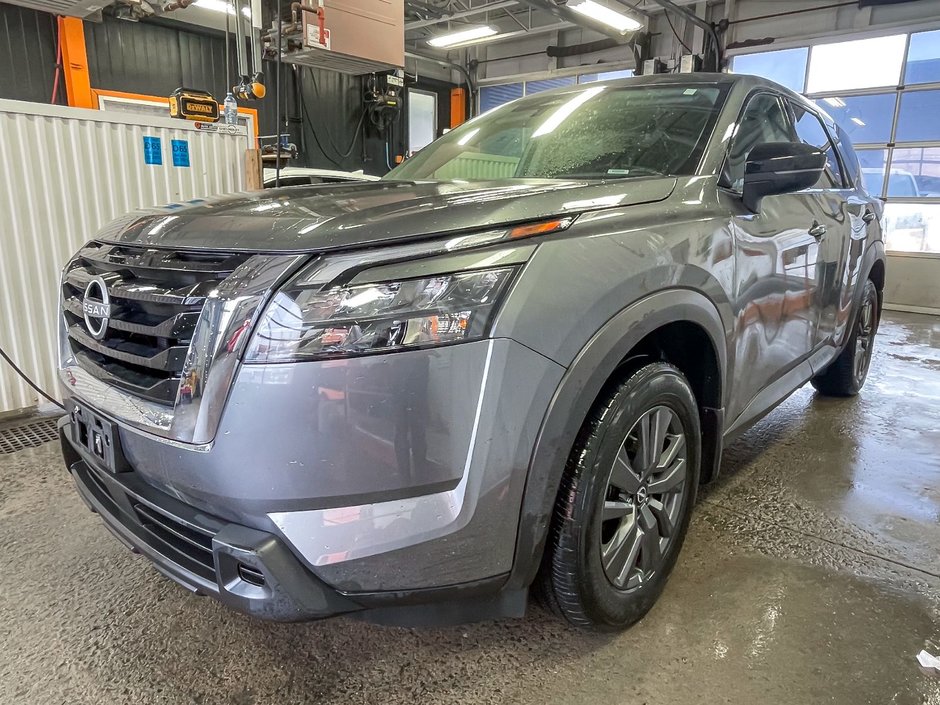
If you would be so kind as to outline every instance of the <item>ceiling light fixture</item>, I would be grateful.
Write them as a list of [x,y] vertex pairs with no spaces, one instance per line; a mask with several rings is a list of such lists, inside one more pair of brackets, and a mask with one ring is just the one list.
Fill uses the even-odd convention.
[[835,108],[842,108],[846,107],[846,103],[841,99],[837,97],[831,97],[829,98],[823,98],[824,102]]
[[857,125],[863,127],[867,125],[864,121],[857,117],[853,117],[852,116],[851,121]]
[[489,26],[480,26],[434,37],[428,40],[428,44],[433,47],[444,48],[475,41],[482,40],[497,34],[497,30]]
[[[236,15],[235,11],[232,5],[224,0],[198,0],[192,5],[195,7],[208,10],[226,13],[230,15]],[[250,17],[250,10],[247,6],[241,10],[246,17]]]
[[567,7],[587,17],[614,28],[621,33],[625,33],[638,30],[644,25],[639,21],[591,0],[577,0],[568,3]]

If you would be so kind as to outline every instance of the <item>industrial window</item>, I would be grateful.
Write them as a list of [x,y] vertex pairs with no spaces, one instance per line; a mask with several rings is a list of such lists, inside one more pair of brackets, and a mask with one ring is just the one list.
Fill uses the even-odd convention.
[[575,85],[576,83],[576,77],[571,76],[567,77],[560,77],[534,81],[525,82],[525,95],[531,95],[556,88]]
[[516,83],[481,87],[480,92],[480,111],[485,112],[499,106],[516,99],[523,97],[524,91],[524,87],[522,83]]
[[599,81],[613,80],[633,77],[636,73],[631,69],[596,73],[586,74],[581,74],[578,78],[578,83],[589,83]]
[[[804,93],[837,122],[839,133],[854,144],[859,163],[861,180],[869,192],[886,200],[886,248],[893,251],[940,253],[940,118],[940,29],[907,34],[862,38],[785,50],[735,56],[732,64],[734,72],[759,74]],[[854,177],[854,165],[843,164],[851,181]],[[798,76],[802,71],[807,75],[805,87]]]
[[897,97],[896,92],[859,96],[831,96],[819,99],[815,102],[842,127],[855,143],[886,143],[890,141]]
[[901,72],[907,40],[906,34],[886,36],[817,45],[811,48],[806,90],[810,93],[897,86],[900,82]]
[[805,75],[809,51],[808,46],[800,48],[762,52],[734,57],[732,64],[732,73],[757,75],[774,81],[797,92],[802,92],[804,88]]
[[911,36],[904,81],[906,85],[940,82],[940,29],[935,31],[916,33]]

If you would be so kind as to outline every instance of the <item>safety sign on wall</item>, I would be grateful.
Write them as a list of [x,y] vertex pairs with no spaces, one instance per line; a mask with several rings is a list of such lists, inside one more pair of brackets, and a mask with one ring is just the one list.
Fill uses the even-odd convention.
[[158,137],[148,136],[144,136],[143,140],[144,160],[145,164],[152,165],[162,165],[162,152],[161,139]]
[[173,167],[190,167],[189,145],[187,140],[179,140],[175,139],[171,141]]

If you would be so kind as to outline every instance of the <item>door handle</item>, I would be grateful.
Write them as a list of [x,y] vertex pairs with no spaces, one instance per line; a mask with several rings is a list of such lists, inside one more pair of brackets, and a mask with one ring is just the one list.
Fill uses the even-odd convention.
[[808,231],[810,235],[818,240],[822,238],[827,232],[827,227],[815,220],[813,224]]
[[862,216],[862,220],[867,224],[870,223],[876,219],[876,214],[870,209],[866,208],[866,209]]

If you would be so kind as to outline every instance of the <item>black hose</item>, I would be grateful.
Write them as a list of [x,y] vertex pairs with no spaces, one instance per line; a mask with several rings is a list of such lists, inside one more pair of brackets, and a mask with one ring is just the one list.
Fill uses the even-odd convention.
[[4,348],[0,347],[0,355],[27,384],[40,395],[64,411],[66,410],[64,406],[38,386],[26,373],[22,371],[3,349]]

